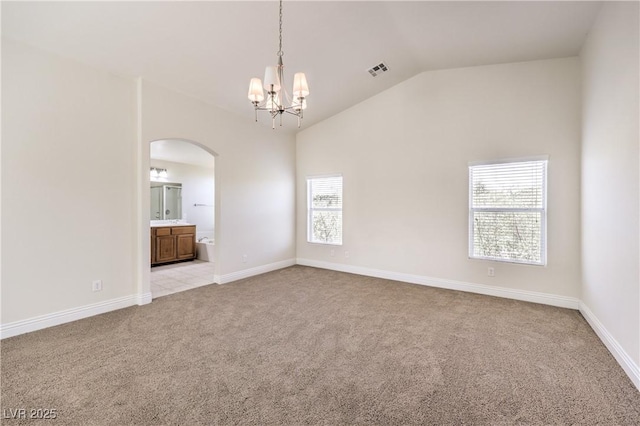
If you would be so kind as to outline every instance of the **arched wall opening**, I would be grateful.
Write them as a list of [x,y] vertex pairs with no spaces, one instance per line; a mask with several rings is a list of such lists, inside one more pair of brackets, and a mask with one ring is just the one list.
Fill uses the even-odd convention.
[[[219,157],[217,153],[205,145],[194,140],[179,138],[165,138],[149,141],[149,155],[144,158],[148,170],[140,191],[140,206],[143,222],[149,224],[148,229],[142,229],[140,238],[143,246],[147,242],[148,247],[141,246],[140,267],[142,271],[140,293],[145,294],[148,300],[173,292],[162,291],[174,287],[178,287],[179,283],[164,282],[165,288],[155,285],[159,276],[151,271],[152,248],[155,241],[151,230],[153,224],[162,226],[174,223],[182,225],[187,223],[196,226],[196,240],[201,240],[198,245],[199,252],[197,257],[199,281],[191,277],[191,284],[187,284],[180,289],[207,284],[219,283],[220,260],[220,232],[219,221],[220,215],[218,167]],[[162,209],[154,205],[154,187],[163,186],[164,196],[169,193],[168,188],[182,195],[179,209],[175,209],[178,205],[163,198],[162,203],[167,202]],[[154,169],[160,176],[152,177]],[[213,268],[208,264],[204,266],[203,262],[211,262]],[[189,279],[185,278],[185,283],[190,283]],[[174,276],[179,273],[177,267]],[[155,202],[159,202],[157,194]]]

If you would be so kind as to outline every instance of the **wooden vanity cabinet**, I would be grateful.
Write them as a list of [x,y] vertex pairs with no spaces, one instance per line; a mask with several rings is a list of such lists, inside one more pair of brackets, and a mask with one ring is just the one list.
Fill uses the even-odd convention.
[[196,226],[164,226],[162,227],[151,227],[151,265],[155,265],[165,263],[178,261],[195,259],[196,255]]

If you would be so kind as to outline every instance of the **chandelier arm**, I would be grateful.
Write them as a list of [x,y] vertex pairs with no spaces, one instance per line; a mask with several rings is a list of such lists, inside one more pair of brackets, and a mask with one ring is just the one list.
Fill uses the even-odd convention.
[[302,111],[303,110],[297,111],[291,107],[288,107],[282,112],[290,114],[295,116],[302,117]]
[[257,105],[253,108],[258,111],[267,111],[274,114],[271,115],[276,116],[277,114],[286,113],[284,112],[294,115],[302,115],[301,109],[300,112],[296,112],[299,111],[293,106],[284,106],[283,105],[281,109],[273,109],[264,105]]

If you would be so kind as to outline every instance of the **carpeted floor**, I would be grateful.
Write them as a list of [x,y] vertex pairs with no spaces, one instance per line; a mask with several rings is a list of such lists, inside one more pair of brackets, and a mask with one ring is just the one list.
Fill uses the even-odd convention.
[[[1,341],[1,388],[3,418],[17,408],[56,409],[57,420],[38,424],[76,425],[323,424],[430,424],[437,425],[460,424],[563,424],[640,425],[640,394],[577,311],[297,266],[221,286],[208,286],[159,298],[149,305],[133,307]],[[19,424],[23,421],[4,419],[3,424]]]

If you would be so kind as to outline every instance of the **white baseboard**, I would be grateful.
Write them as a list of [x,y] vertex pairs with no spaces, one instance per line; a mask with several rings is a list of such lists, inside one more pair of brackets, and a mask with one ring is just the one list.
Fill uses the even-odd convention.
[[545,293],[499,287],[485,285],[430,277],[375,269],[350,265],[333,263],[313,260],[309,259],[297,258],[297,264],[303,265],[380,278],[393,280],[434,287],[500,297],[566,308],[575,309],[579,309],[579,300],[572,297],[562,296]]
[[141,295],[139,294],[136,296],[137,300],[137,305],[143,305],[148,304],[152,302],[152,292],[148,292]]
[[[135,305],[144,305],[152,302],[152,294],[149,292],[142,294],[137,294],[79,307],[5,324],[0,324],[0,339],[6,338],[54,326],[85,318],[115,310]],[[229,283],[240,279],[249,277],[295,265],[296,263],[295,258],[256,267],[223,275],[218,275],[214,276],[214,282],[221,284]]]
[[288,259],[285,260],[252,268],[239,271],[219,276],[217,282],[220,284],[225,284],[245,278],[251,277],[257,275],[292,266],[296,264],[296,259]]
[[[138,304],[145,304],[138,302],[146,300],[146,294],[139,298],[139,295],[131,295],[79,307],[56,312],[10,323],[0,325],[0,339],[6,338],[50,327],[89,317]],[[149,292],[149,296],[149,300],[151,296]]]
[[580,302],[579,310],[583,316],[623,369],[629,377],[638,390],[640,391],[640,368],[626,352],[622,347],[588,307],[584,302]]

